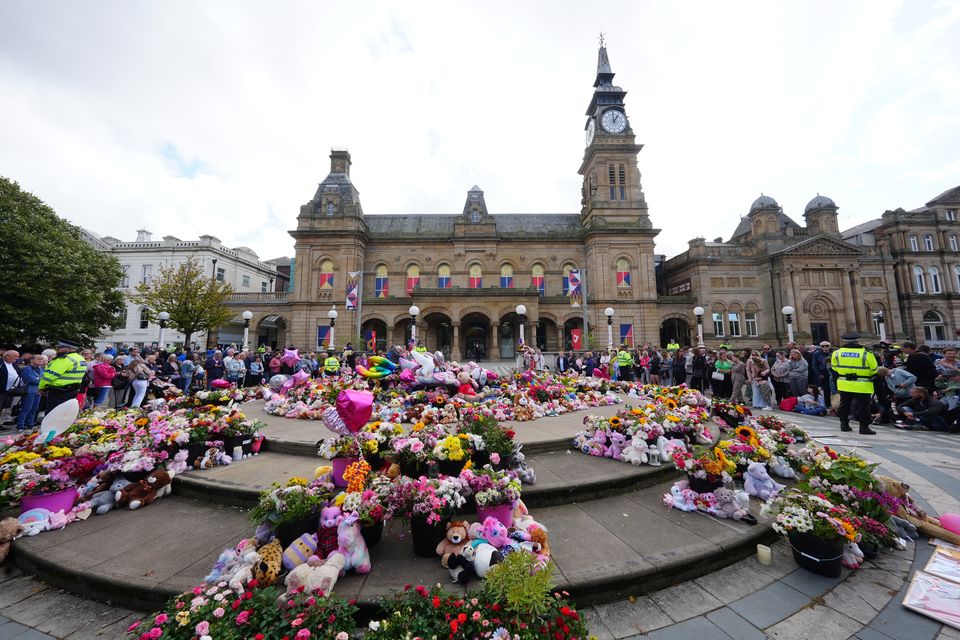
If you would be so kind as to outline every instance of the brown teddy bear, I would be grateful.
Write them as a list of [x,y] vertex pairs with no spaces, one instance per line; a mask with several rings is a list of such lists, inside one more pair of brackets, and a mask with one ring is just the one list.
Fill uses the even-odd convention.
[[960,535],[942,528],[938,519],[927,515],[912,499],[908,493],[910,486],[907,484],[886,476],[877,476],[882,483],[884,490],[894,496],[906,501],[895,515],[899,516],[915,526],[921,534],[955,544],[960,545]]
[[468,523],[464,521],[451,521],[446,526],[446,532],[445,536],[438,545],[436,550],[436,554],[441,557],[441,563],[444,568],[448,568],[448,561],[451,555],[456,554],[461,554],[464,547],[468,544],[470,539],[468,529]]
[[172,480],[167,472],[162,469],[155,469],[146,479],[130,484],[117,492],[116,497],[116,503],[118,507],[127,505],[131,510],[152,504],[157,498],[169,493]]
[[540,527],[536,527],[529,531],[530,541],[540,547],[534,546],[534,550],[540,555],[550,558],[551,554],[546,530]]
[[18,519],[11,517],[0,520],[0,564],[5,560],[10,550],[13,540],[21,534],[23,529]]

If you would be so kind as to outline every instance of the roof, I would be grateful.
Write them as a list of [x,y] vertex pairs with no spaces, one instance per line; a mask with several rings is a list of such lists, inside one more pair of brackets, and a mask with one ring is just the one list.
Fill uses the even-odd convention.
[[845,240],[870,231],[871,231],[883,225],[883,221],[880,217],[854,226],[841,232],[841,237]]
[[926,203],[929,206],[939,204],[956,204],[960,203],[960,186],[957,186],[942,193],[930,201]]
[[[752,224],[749,217],[743,216],[738,225],[731,238],[733,240],[750,232]],[[781,211],[777,213],[780,230],[782,231],[788,228],[800,228],[800,226],[788,216]]]
[[[408,235],[449,237],[453,236],[455,223],[465,220],[462,215],[440,214],[418,214],[414,215],[365,215],[364,219],[371,235],[378,236]],[[498,235],[523,233],[538,236],[576,236],[582,230],[580,214],[497,214],[489,216],[488,220],[494,221]]]
[[751,212],[762,209],[772,207],[779,207],[778,203],[771,197],[764,195],[760,195],[751,205],[750,210]]
[[828,197],[817,194],[818,195],[806,204],[805,209],[805,213],[818,209],[827,208],[837,208],[835,202]]

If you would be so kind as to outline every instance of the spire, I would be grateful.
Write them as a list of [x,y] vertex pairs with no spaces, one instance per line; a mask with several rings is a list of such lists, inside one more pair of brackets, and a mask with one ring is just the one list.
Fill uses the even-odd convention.
[[614,74],[611,68],[606,47],[601,45],[598,52],[597,75],[593,86],[598,87],[602,85],[607,86],[611,85]]
[[597,115],[598,107],[604,107],[612,105],[623,107],[623,100],[626,94],[621,88],[613,85],[614,72],[612,70],[603,34],[601,34],[598,54],[596,79],[593,84],[595,91],[587,110],[586,115],[591,116]]

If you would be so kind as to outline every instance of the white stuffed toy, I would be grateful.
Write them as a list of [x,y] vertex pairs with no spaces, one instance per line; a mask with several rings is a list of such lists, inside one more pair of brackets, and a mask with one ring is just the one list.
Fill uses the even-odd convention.
[[291,570],[285,580],[287,594],[296,592],[301,585],[306,593],[311,593],[319,589],[324,595],[330,595],[338,579],[344,570],[346,558],[341,552],[334,551],[324,560],[315,555],[310,557],[307,561]]
[[647,463],[648,459],[648,453],[649,448],[646,442],[641,435],[634,435],[631,442],[621,453],[621,461],[630,463],[635,466]]
[[686,449],[686,443],[681,439],[668,439],[663,436],[658,436],[656,445],[660,453],[660,461],[672,461],[672,451],[679,449]]
[[773,474],[783,478],[794,479],[798,479],[795,471],[781,456],[773,456],[769,462],[770,471]]
[[785,486],[773,480],[769,475],[764,464],[759,462],[751,462],[748,466],[747,470],[744,474],[744,488],[748,494],[755,496],[765,501],[769,500],[775,497]]

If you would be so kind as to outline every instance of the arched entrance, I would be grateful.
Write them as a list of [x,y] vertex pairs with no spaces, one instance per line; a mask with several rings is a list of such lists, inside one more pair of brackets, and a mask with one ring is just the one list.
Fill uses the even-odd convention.
[[275,350],[286,346],[286,322],[280,315],[270,315],[265,317],[258,323],[256,331],[256,347],[261,345],[268,346]]
[[684,318],[678,317],[665,318],[660,328],[660,343],[661,347],[666,348],[670,341],[675,339],[680,346],[691,346],[689,322]]
[[479,313],[470,313],[462,319],[460,328],[463,353],[461,354],[465,360],[472,360],[479,361],[487,359],[491,346],[489,342],[490,328],[490,322],[487,317]]
[[[499,342],[499,351],[501,359],[511,359],[516,357],[519,338],[519,318],[515,312],[511,312],[501,316],[498,334]],[[529,341],[531,336],[526,335],[526,329],[524,339]]]
[[361,328],[362,344],[360,349],[369,352],[376,352],[381,353],[386,350],[388,340],[386,323],[383,320],[374,318],[363,322]]
[[536,347],[542,351],[559,350],[559,345],[557,345],[557,338],[556,323],[551,319],[545,318],[541,318],[538,323],[536,335]]
[[423,327],[424,335],[418,337],[430,351],[441,351],[447,359],[451,357],[453,338],[453,328],[451,318],[445,314],[437,312],[426,314],[423,319]]

